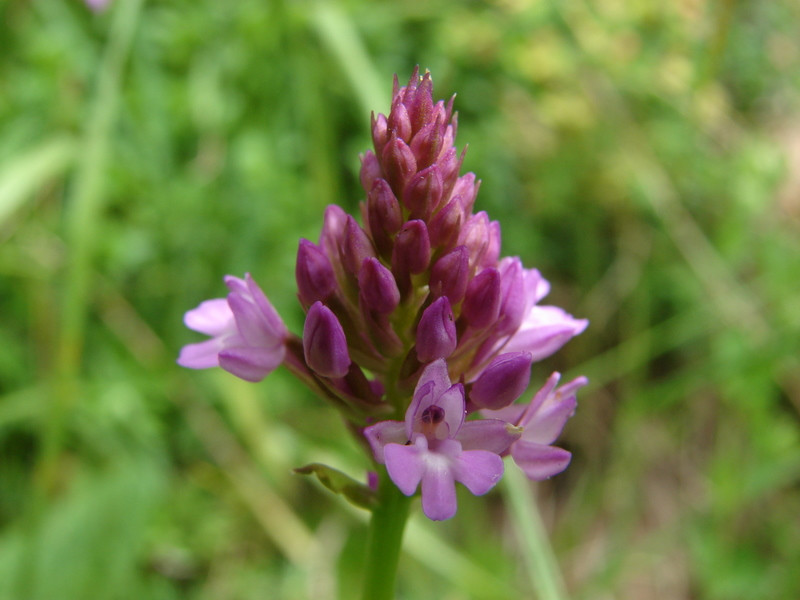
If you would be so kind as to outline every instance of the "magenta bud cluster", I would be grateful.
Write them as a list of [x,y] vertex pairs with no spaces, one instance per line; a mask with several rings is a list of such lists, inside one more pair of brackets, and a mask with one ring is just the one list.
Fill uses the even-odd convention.
[[[421,483],[424,512],[432,519],[449,518],[455,511],[454,483],[458,480],[475,493],[486,493],[502,475],[504,455],[511,454],[532,478],[547,477],[565,468],[569,453],[551,446],[575,406],[560,397],[574,398],[578,383],[559,393],[552,379],[538,397],[539,408],[523,408],[514,402],[529,388],[532,364],[554,353],[589,324],[557,307],[539,304],[551,287],[538,270],[525,268],[518,257],[501,257],[501,229],[484,211],[473,212],[481,182],[472,173],[460,174],[465,152],[456,150],[457,116],[453,111],[453,100],[434,102],[431,76],[415,69],[407,85],[401,87],[395,78],[390,114],[371,116],[372,149],[361,155],[360,181],[364,189],[359,221],[334,204],[326,208],[318,243],[300,239],[295,270],[298,298],[306,314],[302,337],[291,336],[250,276],[225,300],[211,300],[187,314],[187,325],[213,338],[185,348],[179,363],[197,368],[219,365],[244,379],[259,380],[282,361],[297,376],[339,409],[356,430],[362,428],[378,464],[385,464],[390,477],[404,493],[413,494]],[[540,436],[524,432],[550,410],[558,424]],[[535,456],[543,456],[544,465],[534,466]]]

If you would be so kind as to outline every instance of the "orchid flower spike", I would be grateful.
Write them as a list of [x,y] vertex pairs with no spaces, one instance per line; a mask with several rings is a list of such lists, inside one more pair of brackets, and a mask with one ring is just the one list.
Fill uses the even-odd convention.
[[[281,364],[341,413],[352,433],[367,441],[378,472],[385,468],[379,481],[393,483],[405,496],[421,492],[423,512],[432,520],[450,519],[456,512],[456,482],[478,495],[488,493],[504,473],[503,458],[509,454],[530,479],[543,479],[562,471],[570,461],[570,452],[552,445],[576,407],[575,392],[587,382],[582,376],[558,388],[558,374],[554,374],[527,405],[514,404],[530,385],[532,365],[552,355],[589,325],[559,307],[540,304],[551,286],[537,269],[524,267],[519,256],[502,256],[501,226],[484,211],[474,211],[481,182],[473,173],[460,173],[465,154],[454,146],[458,125],[452,99],[434,101],[432,76],[415,69],[405,87],[395,79],[390,112],[371,117],[372,149],[361,155],[360,181],[364,190],[360,220],[333,204],[325,208],[318,242],[299,240],[295,270],[298,298],[305,317],[302,335],[292,335],[253,278],[226,277],[228,297],[208,300],[185,314],[185,325],[211,338],[183,347],[177,363],[195,370],[218,366],[247,381],[259,381]],[[375,490],[366,488],[349,499],[360,505]]]

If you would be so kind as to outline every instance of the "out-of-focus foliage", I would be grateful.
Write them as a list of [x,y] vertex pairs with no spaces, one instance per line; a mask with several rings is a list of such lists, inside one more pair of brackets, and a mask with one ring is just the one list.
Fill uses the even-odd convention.
[[[589,375],[592,382],[564,436],[575,457],[569,471],[536,489],[572,598],[728,599],[800,598],[800,308],[800,40],[800,6],[793,0],[750,1],[536,0],[370,2],[113,0],[106,12],[93,13],[79,0],[7,0],[0,5],[0,452],[0,594],[1,600],[349,598],[357,594],[365,519],[314,482],[291,474],[293,466],[322,461],[360,478],[368,465],[331,412],[281,371],[254,387],[221,373],[183,371],[173,364],[179,346],[197,339],[181,325],[182,312],[223,292],[222,274],[252,271],[295,332],[303,323],[294,295],[293,265],[298,237],[317,238],[323,206],[333,202],[358,210],[358,153],[368,148],[368,110],[387,112],[391,74],[406,78],[416,63],[432,71],[438,98],[458,92],[459,142],[470,144],[465,166],[484,180],[477,205],[502,223],[506,254],[518,254],[553,282],[553,301],[593,324],[554,361],[534,366],[534,386],[556,368]],[[517,529],[500,492],[485,498],[460,497],[458,518],[436,526],[413,519],[401,565],[399,598],[530,598],[531,580],[517,557]]]

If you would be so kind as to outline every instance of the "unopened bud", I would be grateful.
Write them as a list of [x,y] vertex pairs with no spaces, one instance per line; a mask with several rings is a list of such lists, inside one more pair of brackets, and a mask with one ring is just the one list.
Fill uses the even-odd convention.
[[469,399],[478,407],[494,410],[509,406],[525,391],[530,381],[532,360],[531,354],[527,352],[513,352],[499,355],[488,365],[474,383],[469,393]]
[[429,230],[431,245],[434,247],[449,249],[456,243],[462,226],[464,215],[459,196],[454,196],[447,203],[431,220]]
[[[419,131],[430,119],[431,114],[433,110],[432,89],[432,81],[430,73],[425,73],[414,87],[413,98],[406,99],[406,103],[413,130],[415,132]],[[410,81],[409,87],[412,86]]]
[[452,191],[452,196],[460,196],[463,209],[466,214],[471,214],[480,185],[480,180],[476,181],[474,173],[469,172],[458,178]]
[[319,300],[325,300],[334,292],[337,284],[333,269],[327,256],[318,246],[307,240],[301,239],[299,243],[295,273],[298,289],[298,295],[303,305],[308,306]]
[[501,246],[501,231],[499,221],[492,221],[489,223],[488,234],[488,238],[485,252],[479,264],[480,267],[495,267],[499,258]]
[[371,190],[376,179],[382,177],[382,173],[380,164],[375,154],[370,150],[359,156],[361,163],[361,167],[359,175],[361,186],[367,193]]
[[530,307],[529,296],[525,280],[525,272],[519,257],[508,257],[503,259],[498,267],[501,278],[501,304],[496,332],[497,336],[512,333],[518,329]]
[[315,302],[310,308],[306,317],[303,333],[303,345],[305,360],[308,366],[321,376],[333,378],[341,378],[347,374],[351,361],[343,328],[332,311],[320,302]]
[[441,119],[437,117],[436,120],[427,124],[416,133],[410,143],[410,147],[416,159],[418,168],[424,168],[434,164],[441,151],[443,140],[442,131],[443,127]]
[[446,296],[453,306],[464,298],[469,278],[469,258],[467,249],[463,246],[459,246],[436,261],[432,268],[429,286],[432,294],[436,297]]
[[371,128],[374,147],[377,155],[381,155],[383,150],[390,138],[390,134],[386,116],[380,113],[376,118],[373,112],[371,119]]
[[482,211],[469,217],[461,229],[459,234],[458,243],[466,246],[470,254],[470,266],[473,267],[481,264],[489,242],[489,235],[490,225],[487,213]]
[[459,157],[455,148],[451,146],[448,148],[445,141],[442,148],[442,151],[437,161],[446,193],[450,192],[455,185],[466,151],[466,146]]
[[366,233],[351,216],[348,215],[345,226],[344,235],[341,241],[341,249],[342,263],[347,271],[356,277],[365,259],[377,256],[370,239]]
[[376,258],[369,258],[364,261],[358,277],[360,298],[364,305],[370,310],[380,313],[391,313],[398,306],[400,299],[400,293],[392,273]]
[[384,148],[381,154],[381,159],[383,170],[387,180],[397,195],[401,195],[407,183],[416,172],[417,168],[415,158],[409,146],[401,139],[392,134],[391,138]]
[[340,247],[347,220],[347,215],[342,208],[332,203],[325,208],[323,226],[321,231],[319,245],[327,255],[332,262],[335,269],[339,269],[340,259]]
[[424,222],[420,220],[413,220],[405,223],[396,238],[392,258],[392,267],[401,273],[420,274],[427,269],[431,255],[431,247],[427,229]]
[[447,358],[455,349],[457,345],[456,329],[453,314],[447,297],[443,296],[432,303],[423,313],[416,331],[416,350],[418,359],[422,362],[429,362],[439,358]]
[[500,286],[501,280],[499,272],[495,269],[491,268],[482,271],[469,283],[460,314],[465,317],[470,326],[477,329],[485,328],[497,320],[500,304]]
[[403,219],[401,207],[390,186],[384,179],[376,179],[368,195],[366,217],[370,232],[378,250],[383,255],[387,255],[391,252],[392,244],[392,236],[400,229]]
[[441,200],[443,190],[442,181],[437,166],[433,165],[419,172],[411,178],[403,193],[403,203],[410,212],[412,217],[427,219],[432,212],[438,205]]
[[399,138],[407,142],[411,138],[412,128],[408,113],[406,108],[398,96],[393,102],[391,110],[387,121],[389,129]]

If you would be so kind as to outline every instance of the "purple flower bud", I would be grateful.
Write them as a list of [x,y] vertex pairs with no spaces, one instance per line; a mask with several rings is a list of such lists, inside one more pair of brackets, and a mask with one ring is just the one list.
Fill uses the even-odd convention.
[[459,234],[458,243],[466,246],[470,254],[470,266],[473,267],[480,264],[488,245],[490,229],[488,215],[484,210],[467,219]]
[[446,296],[452,305],[456,304],[464,298],[469,278],[469,269],[468,252],[465,246],[459,246],[439,259],[432,268],[429,286],[431,292],[435,297]]
[[331,264],[324,252],[318,246],[307,240],[301,239],[299,243],[295,274],[298,288],[298,295],[303,305],[308,306],[319,300],[326,300],[335,291],[337,283]]
[[501,231],[499,222],[495,221],[489,222],[488,239],[485,252],[479,264],[482,267],[492,267],[496,266],[500,255],[501,237]]
[[411,178],[416,172],[417,168],[415,158],[411,150],[405,142],[392,134],[391,138],[384,148],[381,155],[382,161],[382,166],[387,180],[397,195],[400,195]]
[[457,181],[458,175],[464,159],[466,148],[462,151],[460,157],[454,147],[447,147],[446,142],[437,161],[445,188],[445,193],[450,193]]
[[470,326],[477,329],[485,328],[496,321],[499,313],[500,303],[500,288],[501,280],[499,272],[495,269],[491,268],[482,271],[469,283],[464,301],[462,305],[461,313],[466,319]]
[[440,130],[443,132],[446,127],[446,124],[452,115],[452,104],[449,111],[443,100],[440,100],[434,105],[429,121],[434,122],[438,121],[440,124]]
[[455,94],[453,94],[448,101],[445,110],[445,122],[450,121],[450,125],[453,131],[452,134],[454,138],[457,131],[457,114],[454,114],[453,110],[455,99]]
[[390,186],[385,180],[380,178],[375,180],[368,194],[366,217],[370,232],[377,248],[382,255],[390,254],[393,243],[392,237],[401,227],[403,220],[401,207]]
[[343,209],[337,205],[331,204],[326,207],[324,214],[324,219],[319,244],[331,261],[335,269],[340,268],[340,247],[347,220],[347,216]]
[[451,121],[443,130],[441,147],[437,160],[443,160],[451,151],[455,151],[453,147],[455,138],[455,133],[457,126],[457,115],[454,115]]
[[463,222],[464,214],[461,204],[461,199],[457,196],[453,196],[449,201],[431,220],[429,230],[431,244],[433,247],[446,248],[452,247],[456,242]]
[[505,407],[513,403],[525,390],[530,382],[532,359],[531,354],[526,352],[515,352],[503,354],[495,358],[481,374],[472,386],[469,395],[470,400],[478,407],[495,410]]
[[441,200],[443,191],[442,182],[437,166],[433,165],[419,172],[410,180],[403,193],[403,203],[410,212],[412,217],[427,219],[431,213],[438,205]]
[[376,152],[376,154],[381,155],[384,148],[390,138],[390,133],[386,117],[382,114],[378,114],[376,118],[373,112],[371,119],[371,126],[373,142]]
[[358,277],[361,301],[368,309],[380,313],[392,313],[400,301],[400,293],[391,271],[381,264],[377,258],[369,258],[364,261]]
[[414,90],[413,96],[407,99],[406,102],[414,133],[418,131],[428,122],[433,111],[432,88],[432,81],[430,73],[425,73],[420,81],[412,87],[412,83],[409,81],[409,88]]
[[361,167],[359,175],[361,184],[363,189],[368,192],[371,190],[376,179],[382,177],[382,173],[380,164],[375,154],[371,151],[367,151],[359,157],[361,161]]
[[463,209],[466,214],[470,214],[474,205],[475,201],[480,185],[480,180],[476,181],[474,173],[469,172],[458,178],[452,192],[452,196],[460,196]]
[[318,300],[327,300],[336,289],[336,277],[333,272],[333,268],[328,258],[319,246],[302,238],[297,249],[297,262],[295,266],[295,279],[297,279],[297,294],[304,306],[309,306]]
[[411,138],[412,128],[410,119],[407,110],[398,97],[393,102],[391,110],[388,119],[388,128],[400,139],[407,141]]
[[525,271],[518,257],[506,257],[501,262],[498,268],[501,278],[501,306],[495,335],[500,336],[515,332],[523,321],[531,305],[525,279]]
[[370,239],[366,233],[351,216],[347,215],[344,231],[344,235],[341,241],[341,249],[342,263],[347,271],[356,276],[360,270],[361,266],[365,259],[377,256]]
[[441,151],[443,142],[442,129],[442,122],[439,117],[434,121],[429,123],[420,129],[414,136],[410,143],[410,147],[417,161],[418,168],[424,168],[434,163]]
[[429,362],[439,358],[447,358],[455,349],[457,345],[456,329],[453,314],[447,297],[443,296],[432,303],[423,313],[417,328],[416,337],[416,348],[418,359],[422,362]]
[[303,332],[303,346],[305,359],[308,366],[321,376],[333,378],[341,378],[347,374],[351,361],[348,351],[346,337],[341,325],[332,311],[319,301],[311,306],[307,314]]
[[397,270],[397,272],[415,274],[421,273],[427,269],[431,255],[431,248],[427,229],[424,222],[420,220],[413,220],[405,223],[396,238],[392,258],[392,268]]

